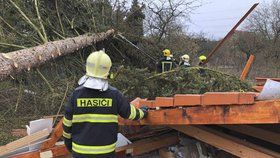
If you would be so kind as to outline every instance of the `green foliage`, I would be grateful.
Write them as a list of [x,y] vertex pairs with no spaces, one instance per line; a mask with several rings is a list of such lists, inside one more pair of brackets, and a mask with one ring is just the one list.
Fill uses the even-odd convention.
[[116,80],[111,83],[122,91],[129,99],[133,99],[137,96],[144,98],[154,98],[158,96],[172,96],[175,94],[202,94],[206,92],[210,92],[241,91],[247,91],[251,90],[251,86],[249,83],[241,81],[236,77],[206,68],[196,67],[190,68],[180,68],[167,72],[160,74],[151,73],[146,69],[126,69],[120,72],[120,74]]
[[133,43],[137,44],[143,36],[144,35],[143,28],[143,20],[145,19],[145,15],[142,10],[144,9],[139,5],[138,0],[133,0],[131,8],[129,13],[128,13],[126,21],[128,26],[128,31],[126,31],[126,34]]
[[[116,19],[110,15],[112,15],[112,6],[108,0],[98,0],[94,1],[82,0],[55,0],[51,1],[47,0],[38,0],[38,6],[35,5],[34,1],[26,0],[1,0],[0,24],[1,28],[0,39],[0,43],[5,43],[28,47],[34,46],[44,42],[40,37],[39,34],[45,31],[49,40],[56,40],[64,38],[92,32],[101,32],[113,27],[113,19]],[[7,52],[19,49],[19,47],[13,47],[0,44],[0,52]],[[39,20],[35,9],[37,6],[42,20],[42,21]],[[31,23],[27,22],[23,14],[25,14],[27,18],[29,18]],[[40,28],[40,22],[42,23],[45,29]],[[17,5],[23,13],[22,13],[14,6]],[[30,25],[34,24],[35,28]]]

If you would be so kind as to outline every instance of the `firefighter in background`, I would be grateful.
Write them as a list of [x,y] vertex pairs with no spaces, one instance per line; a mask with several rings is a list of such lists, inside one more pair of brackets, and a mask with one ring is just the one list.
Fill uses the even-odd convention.
[[203,63],[206,61],[207,57],[203,55],[199,56],[199,66],[203,66],[201,67],[205,66],[203,67],[207,66]]
[[164,51],[163,49],[163,56],[165,56],[161,58],[157,63],[157,72],[160,73],[172,70],[174,68],[176,68],[176,64],[172,58],[171,59],[171,55],[172,55],[170,50],[169,49],[165,49]]
[[190,67],[191,66],[189,62],[190,58],[189,55],[185,54],[186,55],[181,56],[179,65],[182,67]]
[[109,56],[103,51],[98,51],[89,55],[86,62],[86,75],[81,78],[78,83],[79,87],[74,90],[66,106],[64,119],[63,122],[63,135],[65,144],[67,148],[72,154],[74,158],[86,158],[90,157],[99,158],[108,158],[115,157],[115,149],[117,140],[118,126],[118,115],[126,119],[135,120],[139,120],[145,118],[147,115],[148,107],[143,106],[139,109],[136,108],[127,101],[122,94],[122,93],[115,88],[110,86],[107,79],[112,64]]

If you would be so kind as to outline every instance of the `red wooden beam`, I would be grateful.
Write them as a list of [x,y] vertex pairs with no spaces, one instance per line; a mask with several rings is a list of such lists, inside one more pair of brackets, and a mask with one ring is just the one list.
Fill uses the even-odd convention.
[[255,3],[249,10],[237,23],[230,31],[215,47],[209,54],[207,57],[206,61],[202,64],[206,64],[210,59],[215,52],[221,47],[223,43],[233,35],[235,31],[238,27],[248,16],[256,7],[259,3]]
[[250,69],[255,57],[254,55],[250,55],[250,56],[246,64],[240,77],[240,80],[244,80],[247,76],[249,72]]
[[51,139],[47,141],[42,144],[40,148],[42,150],[46,150],[52,147],[54,147],[56,142],[61,138],[63,131],[62,125],[63,121],[63,117],[58,123],[54,130],[52,132],[50,138]]
[[259,77],[254,78],[256,79],[257,85],[258,86],[262,86],[266,83],[267,79],[273,80],[279,82],[280,82],[280,78],[267,78]]
[[263,90],[263,86],[253,86],[252,88],[257,92],[261,92]]
[[133,156],[135,156],[150,152],[161,148],[170,146],[179,143],[179,139],[177,133],[168,133],[170,134],[165,134],[157,137],[149,138],[134,142],[131,144],[121,147],[117,148],[116,151],[117,153],[122,151],[124,150],[131,154]]
[[121,125],[177,125],[210,124],[261,124],[280,123],[280,100],[269,101],[258,101],[251,105],[244,105],[212,106],[200,106],[181,108],[175,108],[155,110],[150,110],[146,119],[139,121],[132,121],[124,120],[120,118],[118,123]]
[[154,109],[158,107],[160,108],[175,107],[198,106],[220,105],[236,105],[253,104],[255,100],[256,93],[252,92],[208,92],[202,95],[198,94],[177,94],[173,97],[156,97],[155,101],[139,99],[138,101],[138,105],[145,105],[152,109]]
[[173,128],[179,131],[197,139],[211,145],[221,149],[230,153],[236,156],[244,158],[276,158],[280,157],[280,153],[272,151],[263,147],[250,143],[236,137],[231,136],[221,132],[206,127],[188,126],[170,126]]

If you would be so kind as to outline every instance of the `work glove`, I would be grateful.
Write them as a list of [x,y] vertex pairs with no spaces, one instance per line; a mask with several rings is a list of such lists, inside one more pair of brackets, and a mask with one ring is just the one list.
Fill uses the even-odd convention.
[[146,118],[148,114],[149,108],[146,106],[144,105],[139,108],[143,111],[144,115],[143,118]]

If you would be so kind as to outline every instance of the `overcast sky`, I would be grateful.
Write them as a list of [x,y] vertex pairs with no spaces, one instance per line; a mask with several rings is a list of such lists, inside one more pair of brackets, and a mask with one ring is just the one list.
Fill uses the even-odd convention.
[[[259,2],[260,4],[257,8],[263,3],[266,2],[270,2],[273,0],[202,0],[202,2],[203,2],[201,7],[195,10],[193,15],[191,15],[191,24],[187,24],[189,25],[189,32],[196,32],[194,33],[204,32],[210,38],[214,38],[216,39],[223,38],[238,21],[249,9],[253,4]],[[241,27],[242,29],[242,24]]]

